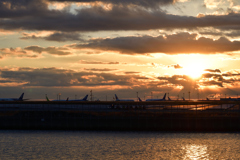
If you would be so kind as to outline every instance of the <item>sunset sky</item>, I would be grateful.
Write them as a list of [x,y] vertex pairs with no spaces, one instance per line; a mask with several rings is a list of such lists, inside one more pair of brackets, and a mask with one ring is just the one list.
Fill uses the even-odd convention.
[[112,100],[115,93],[121,98],[136,99],[137,95],[143,99],[151,98],[151,91],[154,98],[161,98],[167,92],[173,100],[184,95],[187,100],[190,91],[191,98],[204,98],[236,97],[240,92],[240,0],[101,0],[97,1],[91,0],[0,0],[0,98],[13,97],[19,97],[21,93],[26,93],[24,98],[37,99],[44,99],[46,93],[50,99],[57,99],[57,94],[61,93],[61,99],[70,98],[68,99],[82,98],[92,90],[94,99],[106,100]]

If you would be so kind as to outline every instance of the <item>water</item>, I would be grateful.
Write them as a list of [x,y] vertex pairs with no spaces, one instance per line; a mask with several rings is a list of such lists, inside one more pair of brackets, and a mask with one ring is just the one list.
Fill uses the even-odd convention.
[[0,133],[0,159],[79,159],[99,159],[103,160],[108,159],[153,159],[168,159],[180,159],[192,160],[205,159],[213,160],[218,159],[240,159],[240,133],[173,133],[151,132],[122,132],[100,131],[26,131],[12,130],[8,131],[2,130]]

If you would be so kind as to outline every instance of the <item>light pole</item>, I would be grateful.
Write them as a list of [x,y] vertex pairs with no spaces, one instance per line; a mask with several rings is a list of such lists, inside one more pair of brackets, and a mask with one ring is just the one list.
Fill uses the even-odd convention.
[[92,90],[90,91],[91,101],[93,100]]

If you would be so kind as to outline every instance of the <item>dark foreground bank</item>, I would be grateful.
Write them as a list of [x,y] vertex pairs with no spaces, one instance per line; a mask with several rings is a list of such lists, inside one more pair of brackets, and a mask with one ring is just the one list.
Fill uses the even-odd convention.
[[45,130],[102,130],[108,130],[151,131],[160,131],[183,132],[240,132],[240,113],[238,108],[233,110],[232,109],[204,110],[197,110],[197,105],[195,110],[185,108],[181,109],[177,108],[173,109],[167,104],[168,107],[163,107],[159,105],[148,107],[139,105],[131,106],[123,105],[119,107],[113,107],[113,105],[105,104],[73,103],[75,104],[59,103],[47,103],[39,104],[26,103],[20,104],[4,103],[0,105],[0,129],[22,129]]
[[0,129],[40,129],[83,130],[139,130],[162,131],[175,131],[173,132],[182,131],[211,132],[216,131],[225,132],[240,131],[240,119],[239,113],[234,113],[236,112],[226,114],[222,113],[208,112],[199,113],[197,114],[193,112],[176,113],[163,112],[165,113],[149,113],[145,111],[114,111],[110,112],[102,113],[91,111],[10,111],[3,113],[6,115],[0,117]]

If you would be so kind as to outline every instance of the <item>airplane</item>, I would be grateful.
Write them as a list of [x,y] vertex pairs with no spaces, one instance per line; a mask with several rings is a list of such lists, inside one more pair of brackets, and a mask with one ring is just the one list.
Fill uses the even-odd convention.
[[127,99],[119,99],[115,93],[116,102],[117,101],[133,101],[135,100]]
[[69,100],[67,101],[87,101],[88,95],[88,93],[83,99],[79,99]]
[[24,94],[23,92],[19,98],[0,98],[0,101],[21,101],[26,100],[28,99],[23,99]]
[[230,98],[220,98],[220,101],[239,101],[240,99],[240,98],[234,98],[228,97]]
[[165,101],[166,99],[166,93],[165,93],[162,99],[148,99],[145,101]]
[[200,101],[210,101],[210,99],[206,97],[206,100],[197,100]]
[[171,101],[171,99],[172,98],[168,97],[168,100]]
[[183,101],[185,101],[185,99],[186,98],[182,97]]
[[[51,100],[54,101],[68,101],[69,97],[65,100]],[[47,95],[46,96],[46,100],[49,101],[50,101]]]

